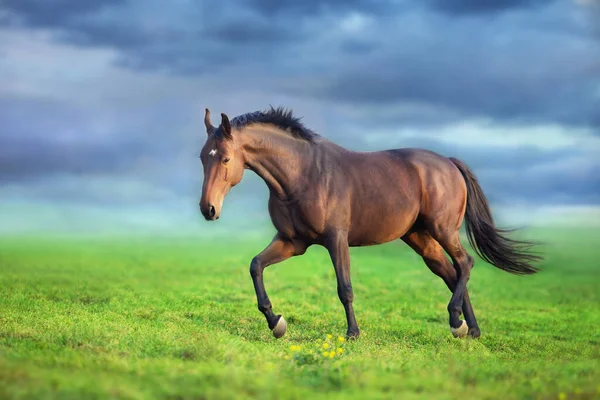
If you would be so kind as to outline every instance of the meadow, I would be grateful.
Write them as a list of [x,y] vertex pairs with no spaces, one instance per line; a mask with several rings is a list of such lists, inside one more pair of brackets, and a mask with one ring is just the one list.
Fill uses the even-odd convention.
[[346,331],[343,309],[337,297],[334,273],[324,248],[313,247],[304,255],[266,269],[265,283],[276,313],[286,316],[289,331],[281,340],[274,339],[258,309],[248,268],[250,261],[270,239],[208,239],[204,237],[0,237],[0,398],[70,399],[74,398],[201,399],[263,398],[268,399],[386,399],[472,399],[588,399],[600,397],[600,233],[596,230],[527,230],[527,236],[545,241],[543,271],[530,277],[512,276],[477,259],[468,287],[482,333],[480,340],[453,339],[448,329],[446,308],[450,295],[443,282],[427,269],[420,258],[401,242],[351,250],[355,309],[362,337],[349,343],[337,338]]

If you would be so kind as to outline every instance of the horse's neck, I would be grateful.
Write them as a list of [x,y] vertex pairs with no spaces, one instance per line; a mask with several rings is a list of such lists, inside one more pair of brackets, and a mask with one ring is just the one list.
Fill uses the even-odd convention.
[[303,177],[312,164],[313,153],[310,149],[311,143],[293,137],[273,127],[267,126],[247,128],[243,134],[245,139],[242,146],[245,154],[246,164],[265,181],[271,192],[283,199],[289,199],[305,189],[306,181]]

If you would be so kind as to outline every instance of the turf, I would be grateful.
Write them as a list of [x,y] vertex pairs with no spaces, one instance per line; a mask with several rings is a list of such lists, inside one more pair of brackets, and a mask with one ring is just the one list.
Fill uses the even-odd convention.
[[557,231],[530,232],[545,241],[543,271],[535,276],[515,277],[479,261],[472,272],[469,290],[482,332],[480,340],[454,340],[448,330],[446,306],[450,295],[441,280],[429,272],[418,256],[401,243],[351,250],[356,315],[363,335],[354,342],[337,342],[346,329],[343,309],[337,298],[334,273],[325,250],[314,246],[305,255],[266,269],[265,283],[276,313],[283,313],[289,324],[287,335],[275,341],[257,308],[248,268],[250,260],[269,240],[224,241],[195,238],[0,238],[0,398],[124,398],[201,399],[264,398],[268,399],[335,398],[354,399],[403,398],[467,399],[474,398],[597,398],[600,394],[600,287],[598,231]]

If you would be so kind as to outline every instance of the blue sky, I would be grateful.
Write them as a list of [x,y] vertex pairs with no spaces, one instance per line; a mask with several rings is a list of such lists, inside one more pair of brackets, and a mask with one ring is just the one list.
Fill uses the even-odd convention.
[[[210,1],[95,0],[4,0],[0,5],[0,218],[3,231],[158,229],[208,229],[197,209],[202,175],[198,154],[205,138],[202,120],[204,107],[233,116],[277,104],[293,108],[308,127],[350,149],[369,150],[402,147],[423,147],[463,159],[475,170],[496,211],[523,221],[569,220],[571,214],[585,221],[599,217],[600,191],[600,2],[593,0],[422,0],[336,0],[324,1],[258,0]],[[243,182],[227,198],[219,226],[245,228],[268,222],[266,187],[248,171]]]

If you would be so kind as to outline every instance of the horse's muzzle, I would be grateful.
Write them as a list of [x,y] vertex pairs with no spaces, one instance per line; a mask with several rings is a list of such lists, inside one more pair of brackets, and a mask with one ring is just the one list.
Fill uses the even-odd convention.
[[219,215],[217,213],[216,208],[211,204],[207,204],[204,208],[200,203],[200,208],[203,215],[207,221],[211,221],[219,219]]

